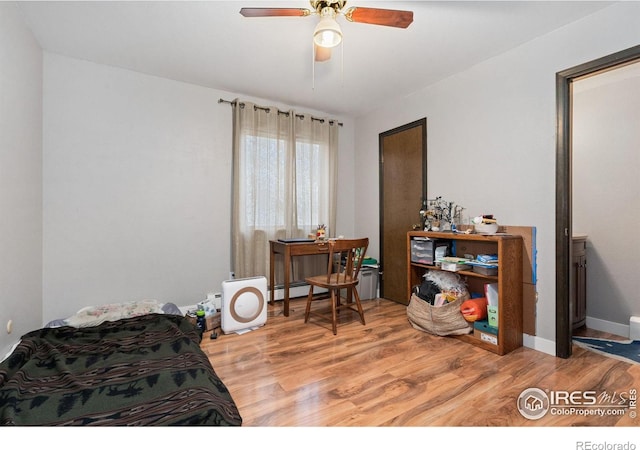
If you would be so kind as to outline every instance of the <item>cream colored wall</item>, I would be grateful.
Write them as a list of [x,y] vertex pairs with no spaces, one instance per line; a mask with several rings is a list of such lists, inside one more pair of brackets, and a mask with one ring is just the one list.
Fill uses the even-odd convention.
[[[245,98],[240,95],[170,80],[45,52],[44,103],[44,260],[43,293],[45,321],[70,315],[84,306],[149,298],[184,306],[203,300],[209,292],[220,292],[222,281],[229,278],[230,262],[232,110],[218,99],[232,100],[237,97],[263,105],[291,108],[268,100]],[[344,125],[340,130],[340,187],[343,191],[339,202],[338,233],[348,235],[353,233],[353,125],[348,119],[338,118]],[[317,111],[307,111],[319,116],[327,116]]]
[[[15,3],[0,2],[0,331],[0,360],[21,335],[38,327],[42,320],[42,147],[42,52],[34,38],[25,25]],[[12,323],[12,332],[8,333],[7,326]]]

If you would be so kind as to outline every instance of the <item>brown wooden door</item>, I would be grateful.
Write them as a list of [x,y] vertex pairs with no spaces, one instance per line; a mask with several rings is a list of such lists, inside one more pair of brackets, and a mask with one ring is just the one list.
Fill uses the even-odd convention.
[[380,297],[408,305],[407,290],[407,247],[406,240],[407,232],[412,230],[413,224],[419,223],[419,214],[423,198],[426,198],[427,151],[426,136],[426,117],[419,120],[383,133],[379,134],[380,173]]

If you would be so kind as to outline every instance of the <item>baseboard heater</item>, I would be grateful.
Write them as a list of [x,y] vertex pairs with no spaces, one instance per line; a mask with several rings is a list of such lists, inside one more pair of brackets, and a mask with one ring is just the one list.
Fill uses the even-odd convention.
[[[289,298],[291,299],[299,297],[307,297],[309,292],[309,285],[304,282],[296,282],[290,284],[289,293]],[[283,285],[276,285],[274,289],[274,300],[279,301],[284,299],[284,289]],[[319,288],[314,288],[314,294],[324,293],[328,290]]]

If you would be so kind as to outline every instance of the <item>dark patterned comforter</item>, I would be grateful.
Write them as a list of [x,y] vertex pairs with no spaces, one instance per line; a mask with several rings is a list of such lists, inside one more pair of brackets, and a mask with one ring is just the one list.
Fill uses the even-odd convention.
[[40,329],[25,335],[10,357],[0,364],[0,425],[104,425],[108,426],[183,425],[241,425],[242,419],[229,391],[214,371],[207,357],[199,347],[200,337],[196,329],[186,318],[176,315],[151,314],[101,324],[95,327],[81,328],[66,327]]

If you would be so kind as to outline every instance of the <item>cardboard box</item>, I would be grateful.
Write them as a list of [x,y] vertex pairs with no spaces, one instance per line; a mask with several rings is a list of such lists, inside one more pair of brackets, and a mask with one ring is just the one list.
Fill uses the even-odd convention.
[[494,327],[490,326],[487,320],[479,320],[474,322],[474,336],[482,341],[490,343],[496,345],[498,344],[498,329]]
[[497,336],[498,334],[498,328],[489,324],[488,320],[478,320],[474,322],[474,330],[477,330],[484,333],[491,334]]
[[496,345],[498,344],[498,339],[496,335],[485,333],[477,329],[474,329],[474,336],[484,342],[487,342]]
[[221,326],[221,314],[222,313],[218,312],[206,317],[206,331],[212,331]]

